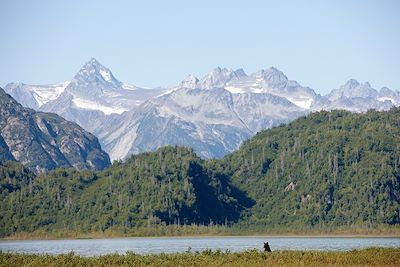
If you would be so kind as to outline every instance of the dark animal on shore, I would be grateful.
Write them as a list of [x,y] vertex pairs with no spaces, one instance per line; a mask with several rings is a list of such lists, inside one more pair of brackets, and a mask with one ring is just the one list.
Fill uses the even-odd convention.
[[264,241],[264,252],[271,252],[271,250],[268,242],[265,243]]

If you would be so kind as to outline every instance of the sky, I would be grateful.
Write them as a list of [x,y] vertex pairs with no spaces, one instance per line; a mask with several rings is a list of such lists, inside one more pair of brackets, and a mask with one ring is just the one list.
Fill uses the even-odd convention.
[[0,5],[0,86],[16,81],[31,84],[47,84],[70,80],[86,61],[93,57],[110,69],[118,80],[139,86],[148,87],[176,85],[187,75],[192,73],[200,78],[217,66],[236,69],[243,68],[248,74],[274,66],[284,72],[288,77],[323,94],[343,84],[352,77],[362,82],[369,81],[373,87],[379,89],[384,86],[400,91],[400,1],[395,0],[311,1],[217,1],[213,0],[193,1],[151,1],[39,1],[1,0]]

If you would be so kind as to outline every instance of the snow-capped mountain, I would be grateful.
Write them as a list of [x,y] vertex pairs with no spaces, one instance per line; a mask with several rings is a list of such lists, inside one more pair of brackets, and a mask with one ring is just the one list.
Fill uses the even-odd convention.
[[43,105],[49,102],[58,98],[68,85],[71,82],[67,81],[65,82],[56,84],[44,85],[30,85],[22,83],[11,83],[6,85],[4,89],[7,93],[11,95],[21,104],[26,107],[34,109],[39,109]]
[[199,80],[197,77],[191,74],[190,74],[183,80],[182,81],[180,85],[180,88],[187,88],[191,89],[198,88]]
[[272,66],[271,68],[257,72],[249,76],[245,76],[240,79],[231,80],[223,87],[232,93],[244,93],[248,92],[257,93],[267,93],[285,98],[299,107],[305,109],[309,109],[317,97],[317,94],[311,89],[307,87],[303,87],[295,81],[289,80],[282,72]]
[[109,124],[105,124],[98,135],[112,159],[124,158],[131,154],[154,150],[160,146],[171,145],[190,146],[198,153],[205,158],[216,157],[221,157],[237,148],[242,141],[253,135],[259,130],[292,120],[305,113],[305,111],[283,98],[264,93],[260,94],[249,93],[243,94],[233,94],[222,88],[207,89],[195,88],[183,88],[159,97],[154,98],[146,102],[137,109],[126,113]]
[[225,86],[229,81],[238,80],[242,78],[247,76],[243,70],[241,69],[234,71],[231,69],[229,69],[217,67],[209,73],[201,80],[199,88],[206,89],[221,88]]
[[322,108],[327,110],[338,109],[343,109],[355,112],[363,112],[369,109],[386,110],[395,105],[400,105],[399,91],[393,91],[385,87],[379,91],[371,87],[371,86],[368,82],[360,83],[354,79],[350,79],[343,85],[337,89],[332,90],[326,97],[329,101],[322,105]]
[[327,96],[330,101],[334,101],[337,100],[341,98],[375,98],[378,94],[378,92],[374,89],[371,86],[368,82],[362,83],[360,84],[357,80],[353,79],[350,79],[350,80],[340,87],[340,88],[332,90],[330,94]]
[[392,104],[397,106],[400,105],[400,92],[398,91],[394,91],[386,87],[383,87],[379,92],[377,99],[377,100],[381,102],[390,101]]
[[[109,69],[101,65],[96,59],[93,58],[86,63],[71,81],[59,97],[60,99],[70,98],[72,107],[89,110],[100,111],[107,115],[112,114],[120,114],[133,108],[140,105],[144,101],[150,98],[158,95],[162,93],[162,90],[149,90],[125,84],[117,80]],[[49,111],[49,106],[55,107],[58,104],[49,102],[49,103],[41,109]],[[52,111],[57,113],[57,110],[50,110]]]
[[342,86],[333,90],[326,96],[319,95],[311,88],[300,85],[297,81],[289,80],[283,72],[274,67],[262,70],[249,75],[241,69],[236,70],[217,67],[200,79],[193,75],[189,75],[177,86],[165,88],[145,89],[123,83],[117,80],[110,70],[92,58],[79,71],[71,81],[59,84],[43,86],[35,86],[18,83],[7,84],[5,90],[24,105],[39,110],[56,113],[68,119],[76,122],[84,128],[98,136],[101,143],[112,159],[123,159],[131,154],[153,150],[165,145],[177,145],[193,147],[198,154],[206,158],[221,157],[237,148],[243,141],[261,130],[284,122],[288,122],[312,111],[338,109],[344,109],[356,112],[363,112],[369,109],[385,110],[395,105],[400,105],[400,93],[385,87],[378,91],[367,82],[360,83],[352,79]]
[[[187,76],[180,85],[167,93],[151,99],[142,104],[139,108],[116,117],[105,124],[96,132],[112,159],[119,159],[135,153],[152,150],[165,145],[176,145],[193,147],[197,153],[204,157],[221,157],[237,148],[242,141],[253,135],[259,130],[290,121],[308,112],[308,110],[295,104],[284,97],[272,93],[275,89],[272,82],[276,80],[270,72],[265,70],[267,76],[255,85],[254,79],[259,79],[259,75],[247,76],[242,69],[235,71],[224,68],[216,68],[200,80],[193,75]],[[282,75],[287,82],[281,87],[288,92],[280,94],[287,96],[293,95],[291,99],[297,99],[295,95],[298,91],[305,92],[305,95],[314,97],[315,93],[310,89],[302,87],[296,83],[297,88],[279,71],[273,68],[273,74]],[[251,87],[247,84],[252,77]],[[232,85],[240,89],[232,90]],[[248,79],[246,84],[243,79]]]
[[5,86],[5,91],[11,95],[23,105],[40,111],[51,112],[58,114],[69,120],[74,121],[90,132],[96,132],[97,129],[110,114],[120,114],[126,111],[134,109],[147,100],[165,92],[165,89],[145,89],[123,83],[117,80],[109,69],[100,64],[96,59],[93,58],[86,62],[72,80],[61,84],[41,86],[35,86],[18,83],[12,83]]

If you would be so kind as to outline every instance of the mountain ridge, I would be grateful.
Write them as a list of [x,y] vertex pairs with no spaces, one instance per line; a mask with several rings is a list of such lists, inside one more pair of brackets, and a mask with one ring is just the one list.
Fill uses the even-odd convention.
[[[27,85],[9,84],[5,89],[23,104],[37,110],[56,113],[69,120],[76,122],[86,130],[98,136],[102,145],[111,156],[112,160],[126,158],[132,153],[143,152],[147,149],[154,150],[163,145],[190,145],[204,158],[221,157],[239,146],[241,142],[263,129],[288,122],[307,113],[322,110],[343,109],[355,112],[364,112],[370,109],[387,110],[394,106],[400,105],[400,92],[385,87],[378,91],[367,82],[362,84],[352,78],[341,86],[324,95],[317,94],[312,88],[300,85],[297,81],[291,80],[281,71],[274,67],[267,68],[247,75],[242,68],[237,70],[217,67],[200,79],[190,73],[178,86],[154,89],[143,89],[139,87],[125,84],[117,80],[110,70],[99,63],[96,59],[92,58],[85,64],[65,87],[61,93],[59,88],[58,95],[53,92],[52,98],[39,106],[38,102],[32,104],[32,94],[38,87],[31,88]],[[148,133],[139,129],[150,129],[156,133],[150,135],[158,140],[151,140]],[[224,118],[236,118],[230,122]],[[43,90],[49,92],[54,89],[48,88]],[[110,133],[112,128],[116,133]],[[146,110],[151,113],[145,115]],[[159,126],[153,128],[151,124]]]

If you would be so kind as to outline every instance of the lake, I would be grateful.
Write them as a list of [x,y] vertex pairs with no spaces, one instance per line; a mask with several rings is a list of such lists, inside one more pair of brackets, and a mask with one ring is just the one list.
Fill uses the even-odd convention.
[[275,237],[251,237],[154,237],[132,238],[92,239],[62,240],[4,240],[0,241],[0,250],[21,253],[41,253],[56,254],[67,253],[72,251],[83,256],[95,256],[113,253],[125,254],[128,251],[143,254],[182,252],[187,251],[190,247],[192,251],[199,251],[207,249],[218,250],[228,250],[234,252],[255,249],[263,250],[263,241],[269,241],[272,250],[294,250],[345,251],[364,248],[373,246],[378,247],[400,247],[400,238],[384,237]]

